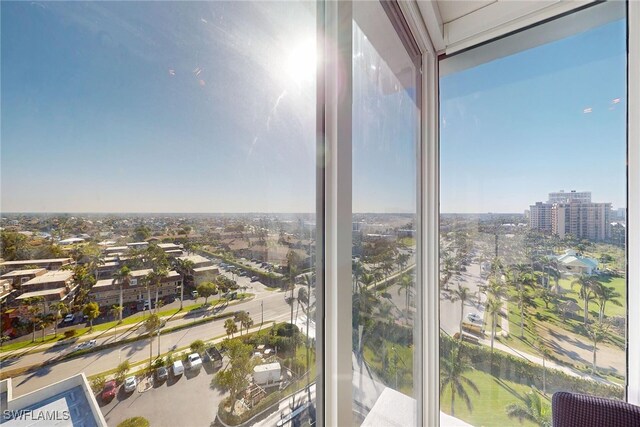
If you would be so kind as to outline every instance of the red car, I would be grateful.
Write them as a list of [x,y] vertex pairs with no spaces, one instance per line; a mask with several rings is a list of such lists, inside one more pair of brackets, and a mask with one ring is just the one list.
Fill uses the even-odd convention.
[[107,402],[111,400],[115,397],[117,388],[117,385],[115,380],[111,380],[106,382],[103,389],[101,393],[101,399],[106,402]]

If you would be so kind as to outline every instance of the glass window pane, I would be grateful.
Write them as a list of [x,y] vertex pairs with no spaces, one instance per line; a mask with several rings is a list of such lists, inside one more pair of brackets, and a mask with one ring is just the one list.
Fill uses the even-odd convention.
[[381,4],[377,2],[354,2],[353,57],[353,282],[353,396],[354,423],[373,426],[380,425],[382,419],[391,420],[399,425],[416,425],[416,420],[414,369],[414,332],[416,311],[415,296],[417,207],[416,203],[418,132],[419,127],[418,70]]
[[[2,409],[21,410],[20,396],[40,389],[36,411],[60,390],[46,387],[63,379],[78,406],[70,409],[73,420],[84,425],[116,425],[133,416],[145,417],[153,426],[210,426],[218,416],[231,424],[264,413],[250,423],[312,423],[315,418],[315,380],[320,357],[315,353],[316,125],[316,2],[213,1],[209,2],[33,2],[1,2],[2,148],[2,240],[0,296],[2,376],[12,377],[12,395],[19,399],[8,403],[2,388]],[[90,394],[82,392],[83,378],[85,374],[98,399],[94,414]]]
[[[514,36],[528,46],[517,52],[508,38],[441,61],[441,69],[452,70],[440,79],[440,162],[441,168],[440,257],[440,396],[442,425],[459,425],[459,420],[477,426],[526,425],[551,425],[550,396],[560,390],[624,399],[627,369],[626,358],[627,281],[626,276],[626,24],[622,4],[616,17],[593,25],[593,15],[610,16],[611,5],[597,6]],[[560,34],[573,34],[530,47],[541,33],[551,34],[560,27]]]

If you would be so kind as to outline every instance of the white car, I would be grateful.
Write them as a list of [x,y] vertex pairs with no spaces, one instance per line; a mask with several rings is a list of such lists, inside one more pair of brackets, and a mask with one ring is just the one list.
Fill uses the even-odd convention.
[[192,370],[199,369],[202,367],[202,360],[199,354],[197,353],[193,353],[188,356],[187,362],[188,360],[188,368]]
[[131,377],[126,378],[124,382],[124,391],[127,393],[133,392],[136,389],[137,385],[137,381],[135,376],[131,376]]
[[72,323],[74,320],[74,314],[67,314],[64,318],[63,322],[66,323]]
[[482,321],[482,319],[478,313],[469,313],[468,315],[467,313],[467,318],[470,322],[475,323],[481,323]]
[[172,366],[172,371],[173,375],[177,377],[178,376],[183,374],[184,372],[184,367],[181,361],[179,360],[174,362]]

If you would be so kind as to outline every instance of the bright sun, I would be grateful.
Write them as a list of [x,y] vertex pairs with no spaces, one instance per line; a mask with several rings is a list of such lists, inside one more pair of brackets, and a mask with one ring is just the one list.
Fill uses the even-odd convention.
[[316,53],[316,45],[314,39],[310,39],[299,42],[289,54],[285,64],[284,68],[289,77],[298,84],[308,83],[313,81],[315,77],[317,56]]

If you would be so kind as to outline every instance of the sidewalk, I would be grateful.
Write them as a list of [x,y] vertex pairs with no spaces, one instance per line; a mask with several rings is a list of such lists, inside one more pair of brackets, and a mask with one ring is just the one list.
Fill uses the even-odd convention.
[[[117,340],[129,338],[138,331],[148,316],[142,316],[138,322],[123,326],[115,326],[105,330],[86,333],[77,337],[70,338],[68,343],[63,340],[45,343],[10,351],[0,353],[0,360],[5,360],[30,354],[41,352],[45,352],[54,347],[64,348],[70,345],[75,345],[95,339],[98,340],[97,346],[108,344]],[[200,320],[213,315],[213,305],[208,310],[190,310],[187,308],[170,316],[160,317],[165,323],[165,328],[167,322],[172,322],[171,327],[179,326]],[[248,302],[254,299],[255,295],[245,299],[233,301],[229,303],[227,307],[233,306]],[[185,319],[186,316],[198,316],[190,319]],[[138,333],[140,335],[146,334],[146,330]]]
[[[598,382],[610,385],[618,385],[602,378],[595,378],[587,374],[567,366],[559,364],[553,360],[547,359],[544,362],[547,369],[553,369],[561,371],[571,376],[579,378]],[[541,357],[529,354],[512,348],[495,340],[494,343],[494,348],[510,354],[541,366],[543,365],[543,359]],[[490,339],[480,339],[480,343],[487,346],[491,345]]]

